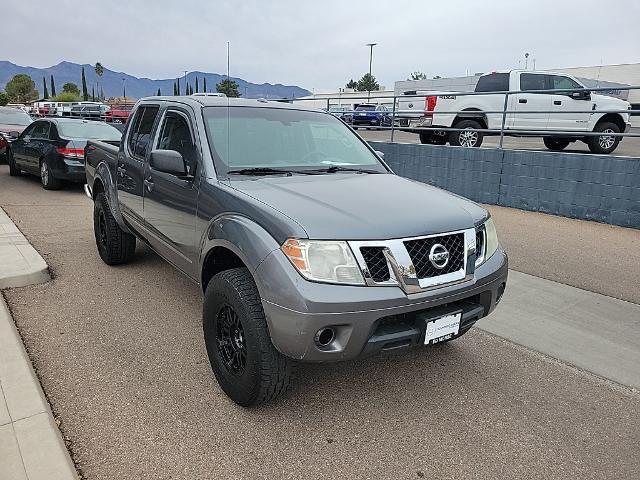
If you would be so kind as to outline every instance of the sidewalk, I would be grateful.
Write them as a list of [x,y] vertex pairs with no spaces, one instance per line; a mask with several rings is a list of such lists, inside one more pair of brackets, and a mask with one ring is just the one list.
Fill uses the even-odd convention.
[[[24,347],[4,299],[0,295],[0,480],[68,480],[77,479],[76,472]],[[0,288],[13,287],[45,282],[49,279],[47,265],[0,208]]]

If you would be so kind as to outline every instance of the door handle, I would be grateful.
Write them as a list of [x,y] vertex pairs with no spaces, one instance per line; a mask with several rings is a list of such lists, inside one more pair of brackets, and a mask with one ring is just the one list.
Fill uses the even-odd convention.
[[527,99],[521,98],[517,101],[522,104],[526,104],[528,101]]
[[559,100],[555,100],[554,103],[554,105],[561,105],[562,103],[563,102]]
[[117,171],[120,176],[124,176],[126,174],[126,170],[124,166],[118,166],[117,169]]
[[144,181],[144,185],[150,193],[153,190],[154,184],[155,183],[150,180],[146,179]]

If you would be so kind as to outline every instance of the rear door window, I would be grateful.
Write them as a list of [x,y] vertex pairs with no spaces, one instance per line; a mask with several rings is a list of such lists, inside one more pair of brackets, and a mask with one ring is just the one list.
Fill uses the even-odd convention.
[[492,74],[481,76],[476,86],[475,91],[478,92],[492,92],[509,91],[509,73],[495,73]]
[[128,147],[133,156],[141,158],[145,158],[151,138],[154,124],[159,110],[159,106],[143,106],[138,109],[134,118],[128,138]]
[[529,90],[544,90],[548,88],[547,81],[547,75],[539,74],[533,74],[523,73],[520,77],[520,86],[522,91]]

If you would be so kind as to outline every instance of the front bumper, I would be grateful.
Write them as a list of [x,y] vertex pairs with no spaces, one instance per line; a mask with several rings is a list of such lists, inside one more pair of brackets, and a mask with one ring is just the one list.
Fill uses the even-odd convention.
[[[331,285],[306,281],[297,273],[280,250],[273,251],[256,270],[255,276],[263,301],[263,305],[273,345],[283,354],[302,361],[319,362],[341,361],[371,355],[381,351],[409,347],[421,344],[424,338],[427,319],[462,310],[462,318],[459,335],[469,329],[476,321],[490,313],[500,299],[506,284],[508,272],[507,254],[500,248],[495,254],[476,270],[471,280],[420,293],[407,295],[398,287],[366,287]],[[319,347],[315,342],[317,331],[330,326],[335,332],[335,339],[328,347]]]

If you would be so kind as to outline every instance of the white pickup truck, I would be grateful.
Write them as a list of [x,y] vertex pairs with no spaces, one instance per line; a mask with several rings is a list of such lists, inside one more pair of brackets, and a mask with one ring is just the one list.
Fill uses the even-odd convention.
[[[422,143],[444,144],[448,141],[452,145],[471,147],[480,147],[485,135],[499,135],[503,118],[505,91],[518,92],[509,95],[504,130],[505,135],[543,137],[546,148],[556,151],[564,149],[572,142],[580,140],[586,143],[592,152],[606,154],[614,152],[622,137],[607,135],[585,137],[584,132],[619,133],[629,130],[629,103],[618,98],[592,93],[576,79],[571,76],[549,72],[513,70],[506,72],[495,72],[481,76],[474,91],[487,93],[483,95],[462,95],[458,92],[412,91],[403,94],[425,96],[401,98],[398,105],[399,116],[402,124],[406,125],[419,135]],[[444,129],[456,128],[461,130],[438,130],[438,126]],[[558,90],[554,92],[537,92],[545,90]]]

